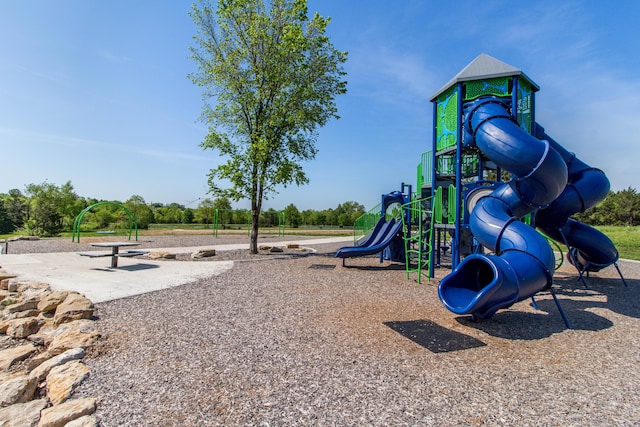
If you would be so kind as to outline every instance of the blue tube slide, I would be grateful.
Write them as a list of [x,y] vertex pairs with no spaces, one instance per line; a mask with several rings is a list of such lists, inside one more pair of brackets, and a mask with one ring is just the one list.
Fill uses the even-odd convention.
[[547,207],[537,212],[534,224],[550,237],[557,241],[568,245],[571,249],[567,257],[569,261],[581,270],[597,271],[614,263],[618,260],[619,254],[614,244],[606,235],[594,228],[568,217],[578,212],[582,212],[594,206],[606,197],[610,188],[609,180],[601,170],[590,167],[564,148],[545,133],[544,128],[537,124],[534,132],[537,137],[548,141],[551,145],[563,158],[568,167],[568,184],[561,195]]
[[370,236],[362,244],[355,246],[346,246],[341,248],[336,252],[335,257],[340,258],[347,258],[364,256],[378,253],[390,245],[395,236],[402,230],[402,222],[394,219],[387,221],[383,218],[379,220]]
[[496,98],[484,97],[474,102],[465,114],[465,126],[474,139],[477,146],[485,155],[500,167],[510,172],[515,179],[498,187],[489,195],[478,201],[470,217],[470,228],[475,238],[484,246],[492,251],[493,255],[475,254],[467,257],[448,275],[440,282],[438,291],[440,299],[449,310],[457,314],[471,314],[475,317],[489,318],[498,310],[530,297],[550,286],[555,264],[553,251],[543,236],[519,220],[528,213],[546,207],[562,193],[567,183],[568,173],[566,164],[560,153],[554,149],[548,141],[537,139],[521,129],[510,114],[508,105]]

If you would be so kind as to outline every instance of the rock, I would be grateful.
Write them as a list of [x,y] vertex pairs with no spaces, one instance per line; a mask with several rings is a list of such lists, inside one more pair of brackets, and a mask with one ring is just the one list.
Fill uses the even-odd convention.
[[96,409],[96,398],[85,398],[81,399],[69,400],[59,405],[56,405],[42,410],[40,420],[38,427],[63,427],[68,423],[86,415],[90,415],[94,413]]
[[94,329],[93,322],[89,321],[79,320],[65,324],[66,328],[59,327],[58,329],[64,329],[60,331],[57,331],[55,336],[46,350],[53,355],[58,355],[70,349],[81,347],[85,349],[90,347],[100,338],[100,334]]
[[34,355],[25,360],[21,367],[24,368],[27,372],[31,371],[52,357],[52,356],[49,352],[45,350]]
[[15,278],[18,276],[8,274],[4,271],[0,271],[0,289],[3,290],[8,290],[9,284],[11,279]]
[[87,297],[75,292],[70,292],[65,299],[56,309],[54,317],[54,324],[58,325],[69,322],[73,320],[86,319],[92,318],[94,310],[94,305]]
[[75,360],[80,360],[84,358],[86,354],[85,350],[82,348],[74,348],[69,350],[68,350],[43,362],[29,373],[29,377],[36,379],[38,383],[44,380],[53,368]]
[[7,336],[17,339],[22,339],[37,332],[41,324],[38,318],[34,317],[23,318],[13,319],[8,321],[8,326],[5,332]]
[[23,375],[25,375],[25,371],[21,371],[17,372],[0,372],[0,384],[4,383],[17,378]]
[[69,293],[68,291],[55,291],[49,294],[42,296],[38,304],[37,309],[41,312],[50,312],[55,311],[58,306],[65,300]]
[[[7,277],[0,282],[6,284],[5,290],[0,290],[0,332],[5,332],[0,337],[0,427],[13,426],[48,426],[95,427],[99,425],[97,419],[92,415],[96,408],[96,399],[92,398],[69,401],[76,387],[89,376],[90,370],[82,361],[86,354],[84,349],[93,345],[100,336],[93,321],[94,306],[90,300],[76,292],[58,291],[52,292],[48,284],[36,282],[21,282],[10,280],[0,269],[0,277]],[[16,340],[25,338],[32,342],[23,345]],[[36,399],[47,391],[47,399]],[[48,409],[49,404],[55,405]]]
[[33,399],[38,382],[34,378],[30,378],[26,375],[21,375],[21,376],[11,379],[0,384],[0,407],[4,407],[18,403],[24,403]]
[[275,247],[275,246],[270,249],[271,254],[272,253],[280,253],[284,252],[284,249],[280,247]]
[[90,415],[86,415],[77,419],[66,424],[65,427],[98,427],[99,425],[97,420],[94,416]]
[[268,251],[271,249],[271,246],[265,245],[260,245],[258,248],[259,250]]
[[23,345],[3,350],[0,351],[0,369],[6,371],[17,362],[27,359],[31,355],[37,351],[37,348],[33,344],[29,343]]
[[147,256],[151,259],[175,259],[177,255],[174,253],[159,251],[155,251],[157,252],[150,252]]
[[52,326],[41,326],[39,330],[35,333],[27,337],[27,339],[37,345],[42,346],[48,346],[53,339],[56,332],[56,328]]
[[0,335],[0,349],[5,349],[14,346],[15,342],[14,340],[10,338],[5,335]]
[[26,282],[19,282],[17,287],[17,291],[22,294],[25,299],[34,297],[39,300],[42,296],[50,291],[50,287],[47,283],[37,282],[28,281]]
[[36,310],[38,305],[38,298],[28,298],[28,299],[9,305],[5,308],[5,312],[9,314],[30,310]]
[[0,289],[0,302],[4,300],[12,295],[12,293],[7,290],[3,289]]
[[300,247],[299,244],[295,243],[288,243],[286,246],[287,248],[292,249],[298,249]]
[[13,319],[31,317],[36,317],[41,313],[36,309],[31,309],[29,310],[21,311],[13,313],[7,316],[7,320],[9,319]]
[[41,416],[41,412],[48,404],[47,399],[39,399],[24,403],[16,404],[0,409],[0,426],[5,427],[33,427],[37,426]]
[[3,298],[2,302],[0,304],[0,316],[5,316],[9,313],[5,310],[6,307],[17,303],[20,301],[20,297],[17,293],[4,290],[2,291],[4,292],[8,292],[7,296]]
[[197,259],[215,256],[217,254],[216,253],[215,249],[203,249],[198,251],[191,254],[191,258],[193,259]]
[[57,405],[67,401],[74,391],[77,386],[79,385],[89,376],[90,370],[85,364],[78,360],[75,360],[64,364],[54,367],[46,377],[46,391],[48,399],[53,405]]
[[93,321],[86,319],[79,319],[81,320],[76,320],[60,325],[57,328],[56,326],[53,334],[53,338],[54,338],[62,334],[67,332],[72,329],[79,329],[85,331],[95,330],[95,324]]

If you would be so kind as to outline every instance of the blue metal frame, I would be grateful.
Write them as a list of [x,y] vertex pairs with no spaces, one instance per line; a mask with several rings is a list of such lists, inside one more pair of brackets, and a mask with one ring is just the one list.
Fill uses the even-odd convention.
[[[432,200],[435,200],[435,194],[437,178],[437,170],[436,172],[437,164],[437,158],[436,154],[437,146],[437,133],[435,129],[437,122],[437,98],[432,102],[433,110],[432,117],[433,121],[433,125],[434,129],[432,133],[432,148],[431,152],[432,156],[432,167],[431,171],[432,175],[431,184],[431,196]],[[431,256],[429,263],[429,277],[434,277],[435,275],[434,271],[435,267],[435,257]],[[435,246],[435,233],[430,233],[430,241],[431,251]]]
[[463,83],[458,83],[457,88],[458,93],[457,104],[457,122],[456,161],[456,170],[455,187],[456,185],[455,223],[454,234],[453,238],[454,242],[451,249],[452,261],[452,269],[456,268],[460,262],[460,246],[461,226],[460,219],[461,215],[462,167],[462,139],[463,125],[462,120],[463,116],[463,112],[462,108],[463,104]]

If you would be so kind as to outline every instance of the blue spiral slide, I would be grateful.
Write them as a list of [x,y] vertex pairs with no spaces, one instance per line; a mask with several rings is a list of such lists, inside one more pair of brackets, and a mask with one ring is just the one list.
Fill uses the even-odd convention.
[[572,247],[571,260],[581,268],[600,269],[617,261],[618,255],[613,243],[600,232],[568,217],[594,205],[609,192],[609,181],[601,171],[589,167],[546,135],[541,127],[537,126],[533,136],[521,129],[509,112],[509,106],[497,98],[480,98],[466,110],[464,127],[473,137],[478,148],[498,166],[510,172],[515,179],[498,187],[491,193],[477,202],[470,216],[469,223],[472,233],[479,243],[494,253],[489,255],[475,254],[468,256],[439,283],[439,298],[448,309],[457,314],[470,314],[478,318],[489,318],[498,310],[530,297],[551,286],[555,265],[554,254],[546,239],[533,228],[519,220],[528,213],[536,212],[536,225],[549,236]]

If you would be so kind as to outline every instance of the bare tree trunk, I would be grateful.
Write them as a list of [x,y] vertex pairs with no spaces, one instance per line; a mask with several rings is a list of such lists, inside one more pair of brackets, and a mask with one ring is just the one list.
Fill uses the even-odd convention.
[[252,202],[251,219],[250,244],[250,254],[258,254],[258,240],[259,218],[259,211],[256,206]]
[[258,254],[258,243],[259,221],[262,202],[262,186],[258,184],[254,187],[255,189],[254,193],[251,198],[251,221],[250,244],[250,254]]

